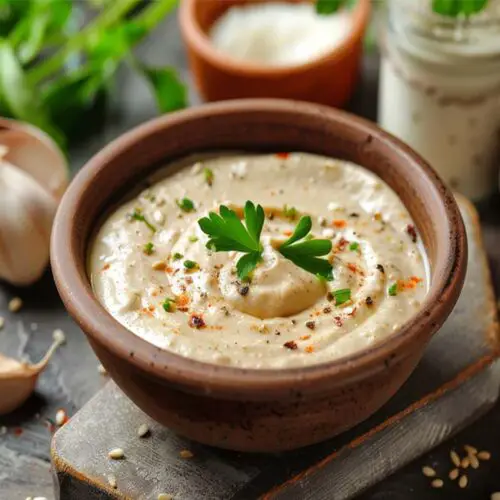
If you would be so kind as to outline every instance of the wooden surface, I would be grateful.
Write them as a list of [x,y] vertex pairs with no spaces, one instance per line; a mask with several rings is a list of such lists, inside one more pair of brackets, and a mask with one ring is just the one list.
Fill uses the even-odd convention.
[[[45,418],[54,418],[57,409],[62,407],[71,415],[92,397],[102,384],[104,379],[97,371],[97,362],[82,333],[76,329],[62,307],[49,273],[37,284],[25,290],[17,290],[4,284],[0,284],[0,314],[6,318],[6,326],[0,333],[0,350],[37,361],[50,343],[52,331],[57,326],[68,333],[68,344],[57,353],[41,380],[36,394],[23,408],[11,415],[0,419],[0,425],[8,426],[8,433],[0,436],[0,500],[14,500],[37,495],[53,499],[52,480],[49,471],[49,445],[51,436],[44,423]],[[500,477],[490,472],[500,469],[500,404],[491,412],[449,442],[366,493],[362,500],[388,500],[433,498],[452,499],[488,498],[490,491],[500,490]],[[120,77],[108,119],[103,130],[89,141],[74,148],[71,155],[73,171],[77,169],[97,150],[125,130],[155,115],[153,102],[143,83],[124,72]],[[441,491],[430,490],[427,480],[421,475],[420,468],[423,463],[436,463],[446,471],[449,447],[454,443],[463,444],[468,442],[491,450],[497,460],[476,472],[466,492],[447,487]],[[186,76],[186,64],[173,17],[141,50],[142,59],[150,63],[173,63]],[[482,206],[483,230],[495,284],[500,287],[500,202],[498,198]],[[374,119],[377,93],[377,57],[365,57],[364,79],[351,106],[352,111]],[[7,312],[8,299],[18,295],[24,299],[25,307],[19,315],[12,315]],[[198,102],[193,94],[192,103]],[[22,428],[22,435],[15,431]]]
[[[392,400],[367,421],[339,437],[303,450],[274,455],[261,456],[227,452],[196,444],[155,423],[126,398],[114,384],[109,384],[66,425],[55,435],[52,447],[52,457],[62,500],[98,500],[112,498],[107,482],[107,476],[112,473],[117,478],[119,498],[148,500],[167,490],[179,499],[202,499],[206,500],[249,499],[268,494],[265,498],[293,500],[342,500],[350,498],[442,442],[466,424],[491,408],[497,398],[500,385],[500,361],[493,361],[498,353],[498,329],[495,306],[474,209],[467,203],[462,202],[461,206],[469,238],[469,268],[463,292],[455,309],[441,330],[432,340],[415,372]],[[124,448],[127,459],[118,462],[107,459],[107,451],[116,447]],[[139,426],[147,422],[152,432],[148,439],[139,439],[136,434]],[[195,456],[190,460],[181,459],[179,452],[184,449],[192,450]]]

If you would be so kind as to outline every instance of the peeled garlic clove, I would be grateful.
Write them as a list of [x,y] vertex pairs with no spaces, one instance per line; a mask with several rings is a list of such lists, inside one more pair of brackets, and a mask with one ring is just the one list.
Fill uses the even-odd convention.
[[48,262],[50,233],[57,206],[57,200],[31,176],[25,172],[4,161],[0,165],[0,278],[16,285],[26,285],[35,282],[42,274]]
[[32,365],[5,356],[0,353],[0,415],[6,414],[14,410],[22,405],[27,400],[34,390],[39,375],[46,366],[55,350],[62,344],[61,339],[56,339],[42,360],[36,364]]
[[0,118],[0,145],[6,146],[7,150],[0,155],[4,159],[29,174],[57,199],[61,198],[68,184],[69,172],[65,157],[52,139],[42,131],[30,125],[12,120]]

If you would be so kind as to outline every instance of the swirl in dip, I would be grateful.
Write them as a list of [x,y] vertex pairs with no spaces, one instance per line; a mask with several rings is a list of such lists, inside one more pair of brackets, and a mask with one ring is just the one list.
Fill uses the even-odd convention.
[[[251,368],[280,368],[315,364],[339,358],[363,349],[390,335],[414,314],[427,292],[427,261],[409,214],[395,193],[375,175],[355,164],[306,153],[281,153],[273,155],[224,155],[185,159],[151,179],[151,187],[116,210],[104,223],[97,233],[89,255],[89,273],[96,296],[113,317],[137,335],[157,346],[190,358],[212,363]],[[266,214],[261,240],[264,248],[262,261],[253,272],[249,283],[239,280],[235,268],[240,252],[211,252],[205,247],[209,237],[201,231],[197,221],[224,203],[239,214],[247,198],[262,205]],[[333,265],[333,281],[322,280],[286,259],[277,249],[292,233],[301,215],[311,215],[313,222],[311,234],[316,238],[331,239],[333,246],[327,258]]]

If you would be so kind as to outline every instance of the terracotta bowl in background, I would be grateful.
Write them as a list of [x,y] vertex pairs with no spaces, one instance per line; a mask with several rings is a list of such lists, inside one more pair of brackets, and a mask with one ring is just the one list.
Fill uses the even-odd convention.
[[253,3],[266,0],[224,0],[218,1],[196,0],[182,0],[179,9],[179,18],[182,35],[186,45],[191,69],[197,88],[204,99],[210,101],[254,97],[272,97],[294,99],[320,103],[340,107],[348,101],[358,80],[363,44],[363,37],[370,15],[370,0],[359,0],[353,12],[352,28],[349,34],[339,46],[325,55],[308,63],[293,66],[275,67],[265,66],[234,59],[215,49],[211,44],[208,33],[215,20],[221,16],[228,8],[245,3]]
[[[407,146],[364,119],[323,106],[289,101],[263,99],[231,101],[198,107],[158,118],[135,129],[113,142],[98,154],[78,173],[63,198],[54,223],[51,252],[53,271],[60,294],[68,310],[86,334],[95,352],[114,380],[135,403],[154,419],[196,441],[224,448],[247,451],[276,451],[300,447],[332,437],[370,416],[396,392],[416,366],[428,341],[450,314],[460,294],[466,270],[467,248],[463,223],[453,196],[430,167]],[[280,151],[305,151],[356,162],[377,174],[397,192],[415,220],[431,264],[430,290],[418,314],[380,343],[342,359],[315,366],[277,370],[258,370],[214,365],[186,358],[156,347],[135,335],[117,322],[94,297],[86,271],[86,257],[91,236],[104,214],[128,192],[135,190],[154,169],[176,158],[193,153],[213,150]]]

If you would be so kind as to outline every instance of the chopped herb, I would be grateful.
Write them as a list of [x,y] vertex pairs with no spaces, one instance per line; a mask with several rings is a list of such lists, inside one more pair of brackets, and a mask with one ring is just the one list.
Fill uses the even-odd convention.
[[146,243],[143,248],[143,253],[147,255],[152,255],[152,254],[154,251],[154,244],[151,242]]
[[214,178],[214,174],[212,170],[209,168],[207,167],[203,169],[203,173],[205,181],[209,186],[212,186]]
[[357,242],[353,242],[349,245],[349,249],[352,251],[355,251],[359,249],[359,243]]
[[396,296],[397,294],[397,283],[393,283],[388,289],[388,292],[390,296]]
[[195,261],[189,260],[185,260],[183,264],[186,269],[194,269],[198,267],[198,265]]
[[460,15],[469,16],[477,13],[484,9],[488,2],[488,0],[433,0],[432,4],[432,8],[435,13],[445,16],[452,17],[456,17]]
[[163,309],[167,312],[173,312],[175,309],[175,300],[170,298],[166,298],[162,304]]
[[200,239],[196,236],[191,236],[187,239],[189,239],[189,241],[193,243],[198,241]]
[[178,252],[175,252],[173,255],[173,259],[175,260],[179,260],[183,258],[183,255]]
[[193,201],[190,199],[185,197],[181,200],[177,200],[177,204],[180,209],[185,212],[191,212],[195,210],[195,206]]
[[337,306],[341,305],[345,303],[351,299],[351,290],[349,289],[340,289],[335,291],[331,292],[331,296]]
[[287,218],[291,220],[295,220],[297,216],[298,213],[296,208],[294,207],[287,207],[289,206],[285,204],[283,210],[283,215]]
[[134,211],[133,212],[128,214],[127,216],[130,220],[141,221],[139,222],[144,222],[149,229],[153,232],[156,232],[156,228],[148,221],[142,213],[140,209],[134,209]]
[[314,239],[314,235],[310,233],[305,237],[305,241],[309,241]]

